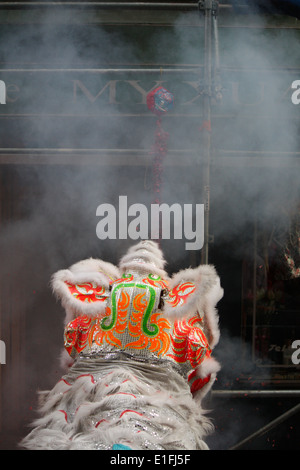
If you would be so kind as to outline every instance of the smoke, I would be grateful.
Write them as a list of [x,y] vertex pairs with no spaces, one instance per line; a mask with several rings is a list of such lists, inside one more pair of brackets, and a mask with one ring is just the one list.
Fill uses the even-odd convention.
[[[297,107],[291,103],[289,88],[296,75],[288,70],[298,61],[297,33],[267,29],[268,24],[255,22],[257,35],[250,28],[236,27],[234,34],[228,34],[221,17],[219,36],[221,67],[222,102],[216,102],[212,96],[212,166],[210,183],[212,232],[217,242],[236,236],[258,219],[267,224],[274,220],[283,207],[291,206],[298,197],[298,190],[293,153],[298,151]],[[14,123],[2,137],[2,145],[33,148],[86,149],[100,148],[117,149],[121,148],[149,150],[154,140],[155,118],[147,109],[138,90],[128,83],[128,77],[113,75],[50,73],[39,73],[17,75],[17,86],[23,90],[15,108],[27,116],[17,128]],[[4,67],[26,68],[47,67],[62,69],[107,68],[117,65],[134,67],[141,63],[196,65],[203,62],[204,49],[203,32],[195,26],[195,15],[180,17],[173,28],[146,28],[136,41],[141,29],[136,29],[128,40],[128,28],[114,28],[75,24],[65,27],[62,19],[54,24],[50,11],[40,24],[34,26],[6,28],[0,51],[1,61]],[[203,184],[204,142],[201,133],[201,94],[203,90],[203,69],[200,78],[191,73],[172,76],[164,72],[157,76],[141,76],[138,85],[147,90],[153,86],[154,80],[163,82],[175,95],[175,115],[166,116],[162,125],[170,135],[168,145],[171,154],[166,157],[162,190],[163,200],[169,203],[204,203]],[[151,168],[146,169],[141,158],[138,166],[129,169],[117,166],[106,178],[106,168],[96,165],[93,173],[98,175],[97,183],[93,182],[82,157],[81,167],[69,169],[57,167],[57,186],[66,188],[67,197],[58,207],[52,185],[47,184],[50,171],[43,168],[34,168],[37,185],[42,188],[41,200],[33,202],[32,213],[59,221],[60,228],[66,223],[66,233],[74,223],[72,211],[75,205],[84,226],[101,200],[116,202],[117,193],[132,193],[132,202],[150,202],[152,196],[145,186],[151,187]],[[172,160],[172,150],[181,151],[183,171]],[[143,115],[150,114],[143,122],[138,116],[121,117],[137,108]],[[61,216],[64,206],[70,212],[69,217]],[[183,163],[193,154],[194,164]],[[101,156],[102,164],[110,158]],[[47,212],[41,209],[43,204],[47,204]],[[195,114],[197,118],[190,118],[188,114]],[[83,15],[82,23],[88,20]]]
[[[15,295],[15,285],[22,286],[22,313],[7,301],[7,308],[2,318],[3,341],[12,318],[23,321],[26,316],[27,377],[40,386],[50,386],[59,373],[55,364],[61,348],[62,311],[50,294],[49,280],[52,273],[85,257],[99,257],[116,264],[132,241],[107,240],[100,242],[96,236],[96,207],[102,203],[118,204],[118,195],[128,195],[130,204],[137,202],[150,205],[153,199],[151,187],[151,166],[140,156],[133,166],[115,165],[109,153],[93,156],[92,149],[140,149],[142,153],[149,150],[154,141],[156,118],[148,111],[139,87],[148,92],[156,83],[163,83],[175,96],[175,110],[163,118],[163,127],[169,134],[169,152],[164,161],[161,199],[169,204],[204,203],[203,181],[204,147],[201,102],[205,84],[201,67],[199,76],[191,71],[171,75],[163,68],[176,64],[190,69],[204,63],[204,32],[194,14],[180,16],[174,26],[99,26],[83,14],[70,23],[69,13],[63,12],[58,21],[49,11],[37,25],[6,24],[1,26],[0,61],[3,69],[77,69],[72,72],[5,73],[1,78],[9,84],[7,110],[24,115],[0,130],[2,147],[48,149],[37,164],[2,166],[3,195],[10,209],[4,210],[1,238],[2,253],[1,274],[3,292]],[[220,305],[222,340],[216,352],[223,366],[222,383],[234,383],[239,374],[252,375],[252,356],[247,353],[242,367],[236,364],[241,345],[237,339],[240,319],[240,291],[235,283],[237,275],[229,272],[228,263],[238,268],[250,248],[255,224],[270,231],[277,225],[284,230],[299,199],[299,180],[295,155],[299,150],[299,110],[290,100],[292,80],[299,79],[294,69],[300,58],[299,31],[272,29],[267,21],[255,19],[255,32],[244,17],[229,34],[225,18],[219,17],[219,44],[221,71],[222,101],[212,96],[210,203],[210,232],[215,242],[210,246],[211,262],[224,261],[224,266],[217,266],[226,295]],[[171,272],[200,262],[200,253],[186,254],[183,241],[163,240],[162,244]],[[161,73],[141,77],[111,74],[80,73],[80,69],[124,67],[138,67],[142,64],[148,67],[155,63]],[[52,149],[76,149],[67,153],[70,164],[54,163]],[[9,368],[9,350],[7,360],[8,389],[19,379]],[[44,363],[53,371],[44,376]],[[231,326],[227,335],[226,322]]]

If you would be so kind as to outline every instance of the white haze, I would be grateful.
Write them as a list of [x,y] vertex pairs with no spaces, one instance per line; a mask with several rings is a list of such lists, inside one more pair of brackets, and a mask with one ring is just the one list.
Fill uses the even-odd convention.
[[[245,29],[236,28],[227,44],[222,43],[222,32],[220,32],[220,48],[221,66],[226,62],[223,80],[223,103],[213,105],[213,115],[229,111],[236,121],[224,120],[224,128],[218,123],[218,133],[212,128],[212,150],[213,156],[211,175],[211,231],[216,243],[210,247],[213,259],[214,247],[228,247],[232,259],[241,260],[245,254],[244,238],[252,234],[254,221],[259,220],[266,226],[271,225],[293,207],[299,197],[298,167],[290,155],[299,151],[299,119],[295,114],[295,109],[288,105],[289,93],[283,95],[281,63],[288,53],[294,67],[299,61],[299,35],[290,32],[286,41],[285,31],[276,30],[266,39],[262,23],[255,36],[247,36]],[[33,189],[24,195],[20,220],[10,222],[1,231],[2,260],[1,274],[5,286],[10,275],[18,285],[25,278],[30,288],[24,292],[23,307],[32,323],[32,328],[28,328],[28,342],[32,341],[31,362],[27,372],[33,381],[51,386],[52,375],[38,379],[38,371],[42,370],[45,361],[55,362],[60,351],[62,320],[60,307],[52,299],[48,283],[52,273],[84,257],[97,256],[116,263],[131,242],[109,241],[102,245],[96,236],[96,207],[103,202],[115,203],[119,195],[130,195],[132,202],[147,203],[153,198],[150,191],[145,190],[145,167],[131,168],[113,166],[109,169],[97,164],[93,168],[83,165],[66,167],[21,166],[11,169],[20,184]],[[143,57],[137,42],[131,43],[122,34],[110,33],[104,28],[92,26],[86,34],[78,36],[76,27],[73,35],[66,25],[66,35],[57,35],[57,43],[53,42],[53,26],[49,17],[44,22],[19,35],[7,33],[1,42],[0,55],[3,68],[50,66],[54,68],[105,67],[114,64],[138,64]],[[94,123],[84,127],[74,118],[53,120],[45,125],[44,119],[27,120],[23,128],[20,124],[16,130],[16,146],[30,147],[34,141],[41,148],[50,142],[52,148],[134,148],[137,140],[140,148],[148,150],[154,139],[155,119],[150,119],[148,128],[143,127],[122,117],[114,107],[115,118],[105,119],[112,109],[108,106]],[[199,150],[198,163],[193,167],[165,167],[162,197],[169,203],[203,203],[201,158],[201,134],[193,134],[183,118],[164,121],[164,126],[170,134],[169,149]],[[230,109],[231,83],[226,76],[229,67],[248,70],[252,77],[256,78],[255,70],[264,69],[263,81],[274,98],[260,108],[261,118],[250,114],[247,129],[231,128],[244,119],[237,107]],[[188,29],[181,26],[189,20],[187,16],[177,22],[173,30],[161,32],[161,27],[152,32],[150,47],[160,49],[156,55],[168,59],[167,49],[175,47],[178,63],[187,64],[199,63],[204,58],[197,42],[188,40]],[[278,151],[287,152],[283,159],[275,159],[273,167],[271,156],[266,167],[263,157],[256,168],[246,160],[244,165],[237,156],[237,166],[220,165],[216,149],[261,152]],[[223,381],[232,380],[231,366],[240,347],[238,339],[225,332],[226,326],[222,317],[222,306],[226,301],[227,291],[220,305],[221,328],[224,332],[224,338],[215,352],[224,367]],[[169,240],[163,243],[170,268],[176,270],[189,266],[192,262],[180,245]],[[70,102],[64,110],[65,89],[56,89],[56,102],[48,101],[46,91],[36,90],[42,100],[44,112],[70,113]],[[48,330],[48,324],[60,337],[45,337],[46,353],[41,351],[40,339]],[[293,80],[300,77],[291,72],[285,75],[286,91]],[[83,103],[74,113],[87,115],[91,110]],[[22,109],[22,114],[31,113],[31,95]],[[246,363],[246,370],[251,370],[252,362],[250,353]],[[195,253],[194,264],[200,263],[200,253]],[[98,129],[105,137],[105,142],[99,142]],[[228,442],[228,437],[215,445],[221,447]],[[57,374],[56,365],[49,365],[53,375]],[[15,378],[12,368],[10,384]],[[238,429],[234,428],[232,434],[238,436]],[[32,295],[33,288],[38,294],[38,298]],[[97,49],[97,64],[93,62]]]

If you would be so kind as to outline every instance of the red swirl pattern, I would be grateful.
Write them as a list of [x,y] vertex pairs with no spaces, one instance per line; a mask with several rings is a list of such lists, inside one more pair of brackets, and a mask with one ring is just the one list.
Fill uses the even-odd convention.
[[91,320],[87,315],[83,315],[70,322],[67,326],[65,330],[64,337],[64,344],[65,348],[70,355],[72,355],[73,348],[79,353],[85,348],[87,343],[90,332]]
[[65,282],[72,296],[73,296],[80,301],[85,302],[90,302],[105,301],[107,297],[105,288],[101,286],[96,286],[91,282],[79,284],[72,284],[68,282]]
[[180,320],[175,322],[172,336],[171,337],[172,348],[173,352],[166,355],[179,363],[184,363],[189,361],[193,368],[197,367],[204,359],[205,357],[210,355],[211,351],[206,337],[201,327],[196,325],[196,324],[200,322],[198,317],[194,317],[188,320]]
[[170,298],[166,299],[166,302],[174,307],[175,306],[181,305],[187,302],[189,296],[194,292],[196,288],[195,284],[194,284],[190,282],[184,282],[186,283],[179,284],[169,291],[169,297]]

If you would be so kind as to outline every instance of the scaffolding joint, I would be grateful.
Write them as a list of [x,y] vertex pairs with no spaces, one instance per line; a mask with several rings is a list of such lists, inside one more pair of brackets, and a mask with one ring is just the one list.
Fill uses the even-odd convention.
[[199,11],[201,11],[205,14],[206,11],[211,11],[212,16],[216,18],[218,14],[219,6],[219,2],[215,0],[199,0],[198,5]]

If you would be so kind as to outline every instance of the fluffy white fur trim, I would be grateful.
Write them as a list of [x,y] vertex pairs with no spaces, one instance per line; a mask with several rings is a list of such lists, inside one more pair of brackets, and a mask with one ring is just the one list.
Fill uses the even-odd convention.
[[[21,445],[29,449],[95,450],[99,445],[110,449],[117,442],[128,443],[129,447],[135,449],[143,449],[146,442],[149,449],[154,449],[158,446],[167,449],[208,449],[203,439],[213,428],[211,421],[193,399],[188,386],[182,377],[171,369],[165,374],[161,374],[161,369],[146,363],[139,367],[128,364],[112,365],[92,361],[82,362],[76,374],[76,366],[58,382],[52,390],[44,393],[39,409],[39,418],[34,421],[31,433],[23,439]],[[140,414],[133,419],[132,413],[123,413],[123,411],[134,410]],[[143,432],[136,433],[136,418],[139,422]],[[158,412],[152,413],[153,408]],[[154,428],[157,432],[153,433]]]
[[115,280],[120,277],[120,273],[117,267],[111,263],[99,259],[91,258],[87,258],[89,259],[82,260],[72,265],[69,269],[74,275],[77,273],[83,273],[87,272],[96,273],[102,273],[109,280]]
[[163,254],[158,245],[158,244],[152,241],[143,241],[131,247],[127,252],[121,259],[119,265],[120,270],[123,272],[134,269],[139,271],[143,271],[161,276],[163,278],[167,280],[168,276],[164,269],[165,263],[166,263],[164,259]]
[[147,242],[142,242],[130,248],[124,256],[120,260],[119,266],[122,271],[127,270],[129,266],[132,269],[136,263],[137,269],[141,267],[143,270],[147,270],[151,273],[156,273],[165,277],[166,275],[164,269],[165,261],[162,252],[159,248],[154,242],[149,241]]
[[202,404],[202,401],[203,399],[208,393],[211,389],[216,379],[216,374],[211,374],[210,379],[202,388],[193,393],[193,398],[195,402],[196,403],[200,405]]
[[141,250],[143,251],[147,250],[146,251],[151,253],[158,259],[162,259],[164,264],[165,263],[164,258],[162,251],[159,246],[158,243],[154,242],[151,240],[145,240],[133,246],[128,249],[127,254],[131,254]]
[[74,364],[74,360],[68,353],[65,349],[63,349],[60,356],[60,366],[65,372],[69,368]]
[[221,367],[220,363],[215,359],[212,357],[208,357],[210,358],[205,358],[203,362],[196,368],[196,376],[203,379],[207,377],[208,375],[215,374],[220,371]]
[[218,342],[220,337],[219,324],[219,318],[217,309],[215,307],[216,305],[223,296],[224,292],[220,285],[220,281],[219,277],[217,277],[215,285],[208,291],[201,306],[203,310],[204,316],[204,329],[211,348],[214,348]]
[[173,276],[170,282],[169,287],[170,290],[182,283],[191,282],[196,285],[196,289],[189,297],[185,304],[173,307],[166,302],[165,304],[164,311],[165,315],[170,318],[182,318],[187,316],[196,314],[197,311],[201,309],[205,302],[205,297],[210,290],[217,282],[218,277],[215,268],[211,265],[202,265],[197,268],[190,268],[180,271]]
[[206,378],[206,377],[210,376],[209,381],[200,389],[193,394],[193,397],[196,403],[201,404],[201,402],[210,390],[215,382],[218,371],[221,369],[221,365],[213,357],[209,357],[204,360],[196,369],[196,376],[202,379]]
[[84,314],[91,316],[104,313],[106,308],[106,301],[102,301],[90,303],[77,300],[70,292],[66,283],[67,282],[74,285],[88,282],[92,282],[96,285],[109,289],[109,282],[119,278],[120,276],[119,270],[112,264],[95,259],[89,258],[91,259],[83,260],[71,266],[69,269],[61,270],[56,273],[52,276],[51,283],[53,291],[56,297],[61,301],[62,305],[65,309],[66,313],[65,323],[67,323],[78,316]]

